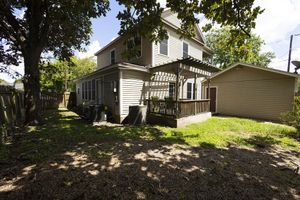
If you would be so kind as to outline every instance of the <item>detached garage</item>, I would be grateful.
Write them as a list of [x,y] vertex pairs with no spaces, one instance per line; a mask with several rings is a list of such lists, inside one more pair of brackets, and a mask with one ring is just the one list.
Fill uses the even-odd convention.
[[281,113],[288,111],[292,109],[294,96],[297,91],[297,80],[300,75],[268,68],[264,68],[246,64],[238,63],[212,76],[209,81],[205,81],[202,83],[203,89],[203,97],[210,97],[211,101],[211,111],[217,113],[227,115],[245,117],[268,120],[278,121]]

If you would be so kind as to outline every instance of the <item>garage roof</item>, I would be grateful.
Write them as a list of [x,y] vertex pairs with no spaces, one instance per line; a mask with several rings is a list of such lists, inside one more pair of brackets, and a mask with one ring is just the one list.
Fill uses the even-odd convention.
[[229,70],[239,66],[243,66],[247,67],[261,70],[273,73],[275,73],[288,76],[296,78],[299,78],[299,75],[294,73],[291,73],[275,69],[272,68],[262,67],[257,66],[249,64],[241,63],[237,63],[235,64],[234,64],[227,68],[217,73],[210,77],[211,79],[216,77],[224,73]]

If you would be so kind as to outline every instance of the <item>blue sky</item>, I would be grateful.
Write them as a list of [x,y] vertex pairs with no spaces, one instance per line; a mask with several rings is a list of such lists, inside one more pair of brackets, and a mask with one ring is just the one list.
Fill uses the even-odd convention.
[[[273,51],[277,57],[270,63],[270,67],[283,70],[286,70],[287,64],[289,44],[290,35],[300,33],[300,0],[256,0],[255,4],[265,8],[265,12],[258,17],[256,29],[253,31],[264,39],[266,44],[263,47],[263,51]],[[111,0],[110,3],[111,11],[108,12],[107,16],[92,20],[93,24],[93,34],[90,40],[90,45],[86,48],[87,52],[77,52],[77,56],[81,57],[92,56],[97,51],[118,36],[118,32],[120,27],[120,24],[116,17],[119,11],[122,9],[115,0]],[[294,37],[292,58],[300,60],[300,36]],[[12,82],[13,80],[5,74],[0,74],[0,78]],[[16,67],[12,66],[13,69],[23,73],[23,66]],[[201,19],[200,26],[204,25],[206,23],[206,19],[202,17]],[[165,0],[158,0],[163,4],[165,4]]]

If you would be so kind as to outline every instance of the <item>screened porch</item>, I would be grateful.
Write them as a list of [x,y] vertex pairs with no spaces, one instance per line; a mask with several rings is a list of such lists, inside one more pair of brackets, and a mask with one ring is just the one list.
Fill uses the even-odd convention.
[[[148,113],[156,115],[169,117],[175,119],[210,112],[209,85],[209,81],[208,82],[208,92],[206,98],[202,98],[198,91],[200,86],[199,79],[208,79],[212,74],[221,70],[209,64],[190,57],[178,60],[150,68],[150,74],[148,98],[147,99]],[[169,84],[169,94],[164,96],[160,95],[157,95],[157,88],[163,84]],[[156,79],[158,75],[167,79]],[[186,84],[187,80],[192,81]]]

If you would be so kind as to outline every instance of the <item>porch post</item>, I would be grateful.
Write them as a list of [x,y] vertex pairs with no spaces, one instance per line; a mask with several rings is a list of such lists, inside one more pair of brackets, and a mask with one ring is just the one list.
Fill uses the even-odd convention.
[[184,78],[181,82],[182,86],[181,84],[181,97],[183,100],[184,96]]
[[197,76],[195,73],[194,80],[194,86],[193,90],[194,88],[193,92],[194,96],[194,100],[198,99],[197,98]]
[[198,114],[197,113],[197,100],[196,102],[197,96],[197,74],[195,74],[194,79],[193,95],[195,101],[194,102],[194,115]]
[[180,63],[178,68],[177,66],[176,71],[176,97],[175,95],[176,99],[176,115],[178,118],[179,114],[179,79],[180,73],[179,69],[180,70],[179,68],[181,68],[182,64]]
[[207,97],[205,98],[210,99],[210,80],[211,79],[207,78]]
[[148,106],[148,111],[151,112],[151,107],[150,109],[151,103],[151,84],[152,74],[150,74],[150,76],[148,84],[149,89],[148,90],[148,102],[147,100]]
[[207,99],[209,99],[208,107],[208,111],[210,111],[210,78],[207,78]]

